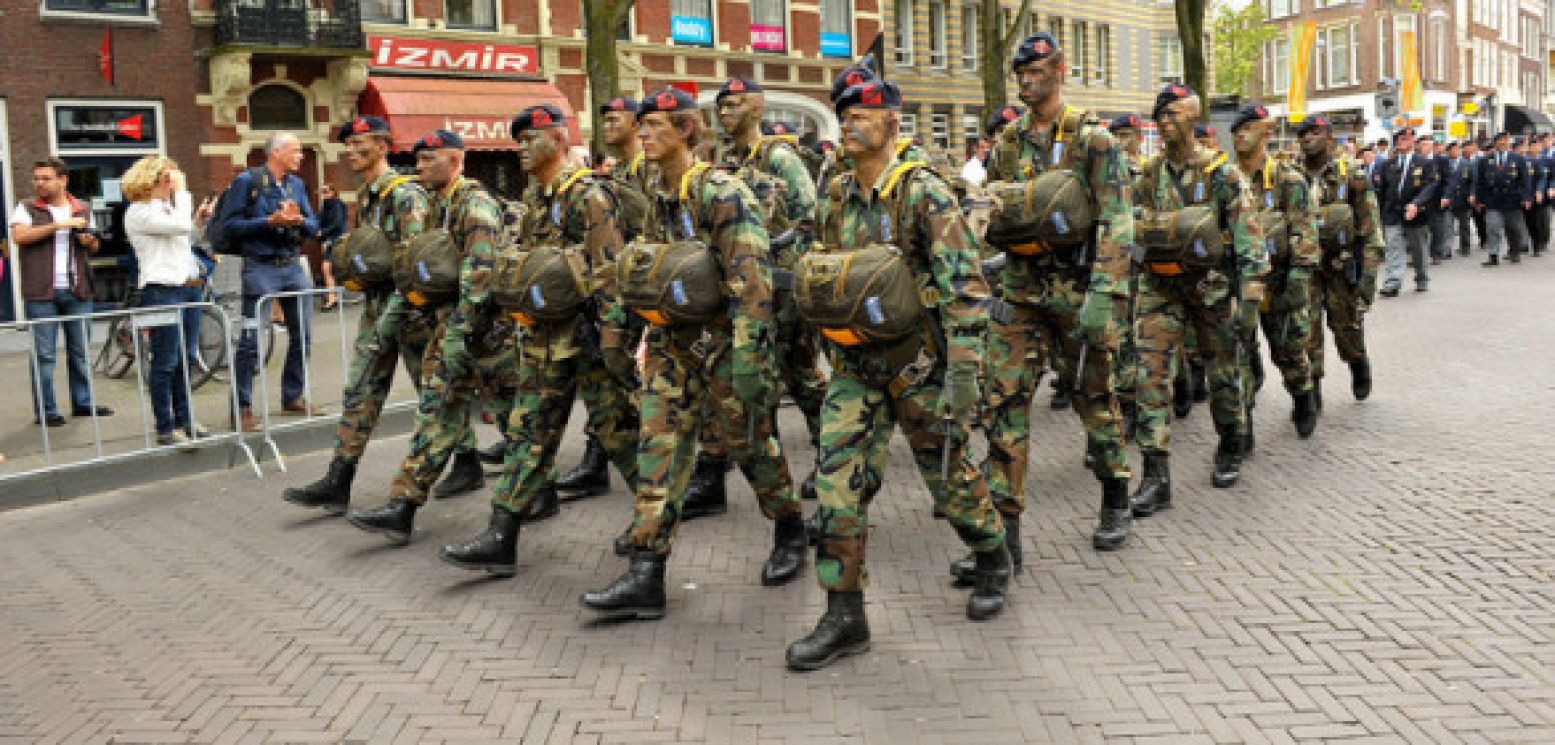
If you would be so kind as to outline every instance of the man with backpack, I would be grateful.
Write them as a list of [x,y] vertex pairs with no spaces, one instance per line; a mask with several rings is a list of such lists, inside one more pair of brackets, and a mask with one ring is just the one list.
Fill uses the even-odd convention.
[[[261,427],[252,410],[252,384],[258,369],[258,328],[269,319],[256,317],[258,301],[262,295],[312,289],[313,285],[298,257],[304,240],[319,230],[303,182],[295,175],[304,156],[298,138],[288,133],[276,133],[265,142],[266,165],[239,173],[223,194],[210,235],[221,244],[217,252],[242,256],[243,326],[235,354],[234,371],[239,403],[239,423],[243,432],[256,432]],[[282,411],[315,416],[322,412],[304,398],[304,367],[311,340],[310,304],[294,296],[279,299],[288,332],[288,345],[282,377]]]

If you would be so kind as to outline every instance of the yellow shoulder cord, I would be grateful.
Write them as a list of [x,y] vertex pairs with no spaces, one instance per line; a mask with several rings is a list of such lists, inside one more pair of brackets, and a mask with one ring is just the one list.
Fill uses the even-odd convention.
[[695,178],[710,167],[708,163],[701,161],[696,161],[682,176],[678,193],[680,202],[684,203],[689,198],[691,182]]
[[921,163],[914,161],[900,163],[894,167],[888,178],[885,186],[882,190],[880,196],[887,199],[905,175],[916,168],[921,166]]
[[633,157],[628,166],[628,175],[635,178],[641,165],[644,159],[644,154],[640,149]]
[[449,203],[450,197],[460,189],[465,184],[465,179],[461,176],[447,184],[444,189],[441,195],[441,202],[440,207],[442,213],[440,223],[442,229],[446,231],[448,227],[450,215]]
[[578,181],[589,174],[590,170],[586,168],[579,168],[563,182],[559,188],[555,191],[555,195],[559,197],[564,194]]
[[899,159],[912,144],[912,138],[908,137],[899,137],[897,142],[895,154]]

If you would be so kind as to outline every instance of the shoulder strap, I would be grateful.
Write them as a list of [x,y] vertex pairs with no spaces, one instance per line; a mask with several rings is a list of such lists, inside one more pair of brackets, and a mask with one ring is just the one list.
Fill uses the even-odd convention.
[[891,214],[891,229],[894,236],[904,236],[905,232],[900,229],[903,223],[902,216],[907,188],[904,184],[912,178],[917,171],[927,168],[926,164],[919,161],[908,161],[900,163],[893,168],[879,197],[886,201]]
[[556,196],[559,197],[567,193],[572,186],[592,173],[588,168],[578,168],[572,175],[568,177],[556,191]]

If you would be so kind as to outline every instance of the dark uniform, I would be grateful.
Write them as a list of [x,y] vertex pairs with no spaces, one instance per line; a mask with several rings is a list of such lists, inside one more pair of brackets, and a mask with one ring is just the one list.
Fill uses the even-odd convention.
[[1428,219],[1430,234],[1430,256],[1433,264],[1452,257],[1453,214],[1450,203],[1447,207],[1442,207],[1442,199],[1449,198],[1452,159],[1443,151],[1434,154],[1430,161],[1434,175],[1440,185],[1438,193],[1427,205]]
[[1472,246],[1474,226],[1472,207],[1469,202],[1469,197],[1472,191],[1475,166],[1475,161],[1460,154],[1457,158],[1449,158],[1444,171],[1444,190],[1442,196],[1450,201],[1448,210],[1451,216],[1451,224],[1455,226],[1457,236],[1458,254],[1462,256],[1468,256]]
[[[1436,170],[1429,159],[1417,156],[1414,152],[1404,153],[1395,151],[1390,157],[1373,171],[1373,186],[1378,197],[1386,246],[1385,267],[1381,290],[1384,297],[1397,295],[1403,282],[1407,260],[1414,263],[1416,291],[1425,291],[1429,283],[1427,255],[1429,238],[1429,205],[1439,194],[1440,184]],[[1417,211],[1412,219],[1405,219],[1407,205],[1413,205]],[[1413,135],[1412,129],[1395,132],[1394,142],[1406,134]]]
[[[1506,244],[1508,259],[1515,263],[1531,243],[1521,208],[1523,203],[1531,201],[1534,187],[1534,169],[1522,155],[1498,148],[1487,153],[1479,164],[1474,182],[1473,196],[1484,209],[1487,231],[1486,247],[1489,253],[1486,265],[1493,266],[1498,264],[1502,246]],[[1498,143],[1509,137],[1503,132],[1497,139]]]

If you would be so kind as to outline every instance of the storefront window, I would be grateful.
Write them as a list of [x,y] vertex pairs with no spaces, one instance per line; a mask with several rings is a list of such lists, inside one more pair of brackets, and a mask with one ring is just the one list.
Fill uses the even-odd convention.
[[787,50],[787,34],[786,0],[751,0],[751,43],[754,50],[772,52],[782,52]]
[[401,24],[406,22],[406,0],[363,0],[360,7],[361,21],[368,23],[392,23]]
[[61,12],[135,16],[149,16],[149,8],[147,0],[45,0],[43,9],[47,12]]
[[445,20],[448,27],[453,28],[488,30],[496,29],[494,0],[445,0]]
[[821,0],[821,27],[820,32],[821,56],[826,57],[851,58],[853,54],[850,0]]
[[714,40],[711,0],[671,0],[671,19],[672,39],[676,44],[709,47],[713,46]]

